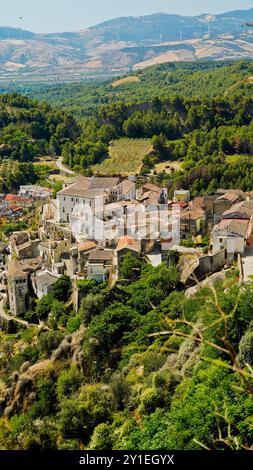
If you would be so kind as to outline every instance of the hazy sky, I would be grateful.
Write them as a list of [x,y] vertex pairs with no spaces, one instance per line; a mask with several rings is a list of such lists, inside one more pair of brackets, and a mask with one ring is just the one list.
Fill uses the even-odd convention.
[[157,12],[176,13],[188,15],[195,15],[203,13],[215,13],[234,10],[235,9],[245,9],[253,7],[253,0],[0,0],[0,25],[19,27],[36,32],[52,32],[73,31],[81,29],[118,16],[135,16]]

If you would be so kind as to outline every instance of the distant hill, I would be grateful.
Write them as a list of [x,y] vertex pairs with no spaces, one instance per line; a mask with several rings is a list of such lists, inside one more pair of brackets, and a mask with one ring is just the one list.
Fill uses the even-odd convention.
[[0,92],[4,93],[17,91],[38,100],[47,102],[55,106],[70,110],[76,116],[89,118],[95,109],[115,103],[131,104],[136,109],[143,110],[143,103],[149,103],[158,98],[165,101],[168,97],[180,97],[194,100],[220,98],[235,95],[252,95],[253,87],[253,60],[233,61],[203,61],[168,63],[147,68],[139,71],[131,72],[120,79],[112,79],[104,81],[84,81],[77,83],[62,83],[53,85],[36,83],[28,84],[16,84],[0,85]]
[[241,59],[253,57],[253,28],[242,26],[246,23],[253,23],[253,8],[246,10],[240,10],[217,15],[202,15],[194,17],[158,13],[146,16],[117,18],[78,32],[68,32],[49,34],[37,34],[19,29],[4,27],[0,27],[0,69],[2,82],[18,79],[28,81],[35,80],[46,81],[77,80],[87,77],[101,77],[117,75],[127,72],[132,69],[141,69],[151,65],[172,62],[211,59]]

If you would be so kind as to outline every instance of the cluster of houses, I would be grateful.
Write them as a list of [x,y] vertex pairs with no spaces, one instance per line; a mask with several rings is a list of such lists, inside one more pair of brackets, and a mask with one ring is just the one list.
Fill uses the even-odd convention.
[[[150,183],[137,187],[134,177],[122,180],[116,177],[88,177],[78,176],[67,181],[62,190],[58,192],[56,200],[49,197],[48,191],[34,186],[21,187],[17,197],[41,201],[41,222],[36,232],[26,231],[14,233],[10,236],[8,247],[0,247],[0,279],[1,293],[5,292],[5,304],[13,316],[21,316],[27,311],[27,301],[31,291],[39,298],[49,293],[56,280],[65,273],[73,280],[84,279],[108,282],[111,287],[117,280],[124,257],[128,253],[157,265],[163,261],[169,264],[176,263],[181,273],[181,281],[187,286],[231,264],[253,244],[253,194],[235,190],[219,190],[203,197],[191,198],[189,191],[181,189],[175,191],[173,200],[168,200],[167,190]],[[210,247],[203,247],[203,237],[210,237]]]
[[23,216],[25,211],[31,210],[34,206],[36,202],[41,201],[46,201],[51,198],[52,190],[38,186],[34,185],[25,185],[20,187],[18,194],[0,194],[0,217],[3,217],[7,222],[11,222],[16,221]]

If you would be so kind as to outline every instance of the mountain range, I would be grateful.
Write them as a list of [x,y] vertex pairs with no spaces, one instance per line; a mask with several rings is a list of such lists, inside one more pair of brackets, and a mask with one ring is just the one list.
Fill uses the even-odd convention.
[[205,14],[193,17],[159,13],[146,16],[117,18],[77,32],[70,32],[46,34],[39,34],[24,30],[7,27],[0,27],[0,82],[7,82],[13,80],[28,81],[68,81],[79,80],[89,77],[104,77],[123,74],[128,72],[132,69],[137,70],[156,64],[179,61],[232,59],[253,58],[253,26],[245,25],[253,23],[253,8],[246,10],[239,10],[216,15]]

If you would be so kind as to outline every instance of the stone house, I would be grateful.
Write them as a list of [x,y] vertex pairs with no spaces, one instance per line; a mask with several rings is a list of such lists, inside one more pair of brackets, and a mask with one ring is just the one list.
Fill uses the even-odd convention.
[[53,284],[57,281],[58,278],[48,271],[42,270],[41,270],[32,275],[32,283],[33,289],[37,297],[40,299],[45,295],[46,295],[51,292]]
[[20,316],[27,312],[27,298],[29,290],[28,283],[28,274],[23,271],[22,265],[20,261],[14,260],[16,261],[11,261],[8,265],[7,275],[8,291],[8,302],[10,311],[12,315],[16,316]]
[[215,252],[225,248],[228,258],[231,259],[237,254],[243,254],[247,245],[247,243],[252,233],[252,226],[247,219],[242,220],[232,219],[222,219],[214,228],[212,232],[212,251]]
[[88,261],[86,265],[87,273],[87,278],[90,280],[95,280],[98,282],[104,282],[109,280],[112,275],[113,268],[114,262],[114,254],[113,250],[108,250],[98,249],[91,252],[89,256]]
[[77,274],[81,276],[86,272],[86,265],[90,255],[92,251],[94,251],[97,247],[97,243],[91,240],[86,240],[88,241],[78,243],[73,247],[70,250],[70,260],[72,276]]

